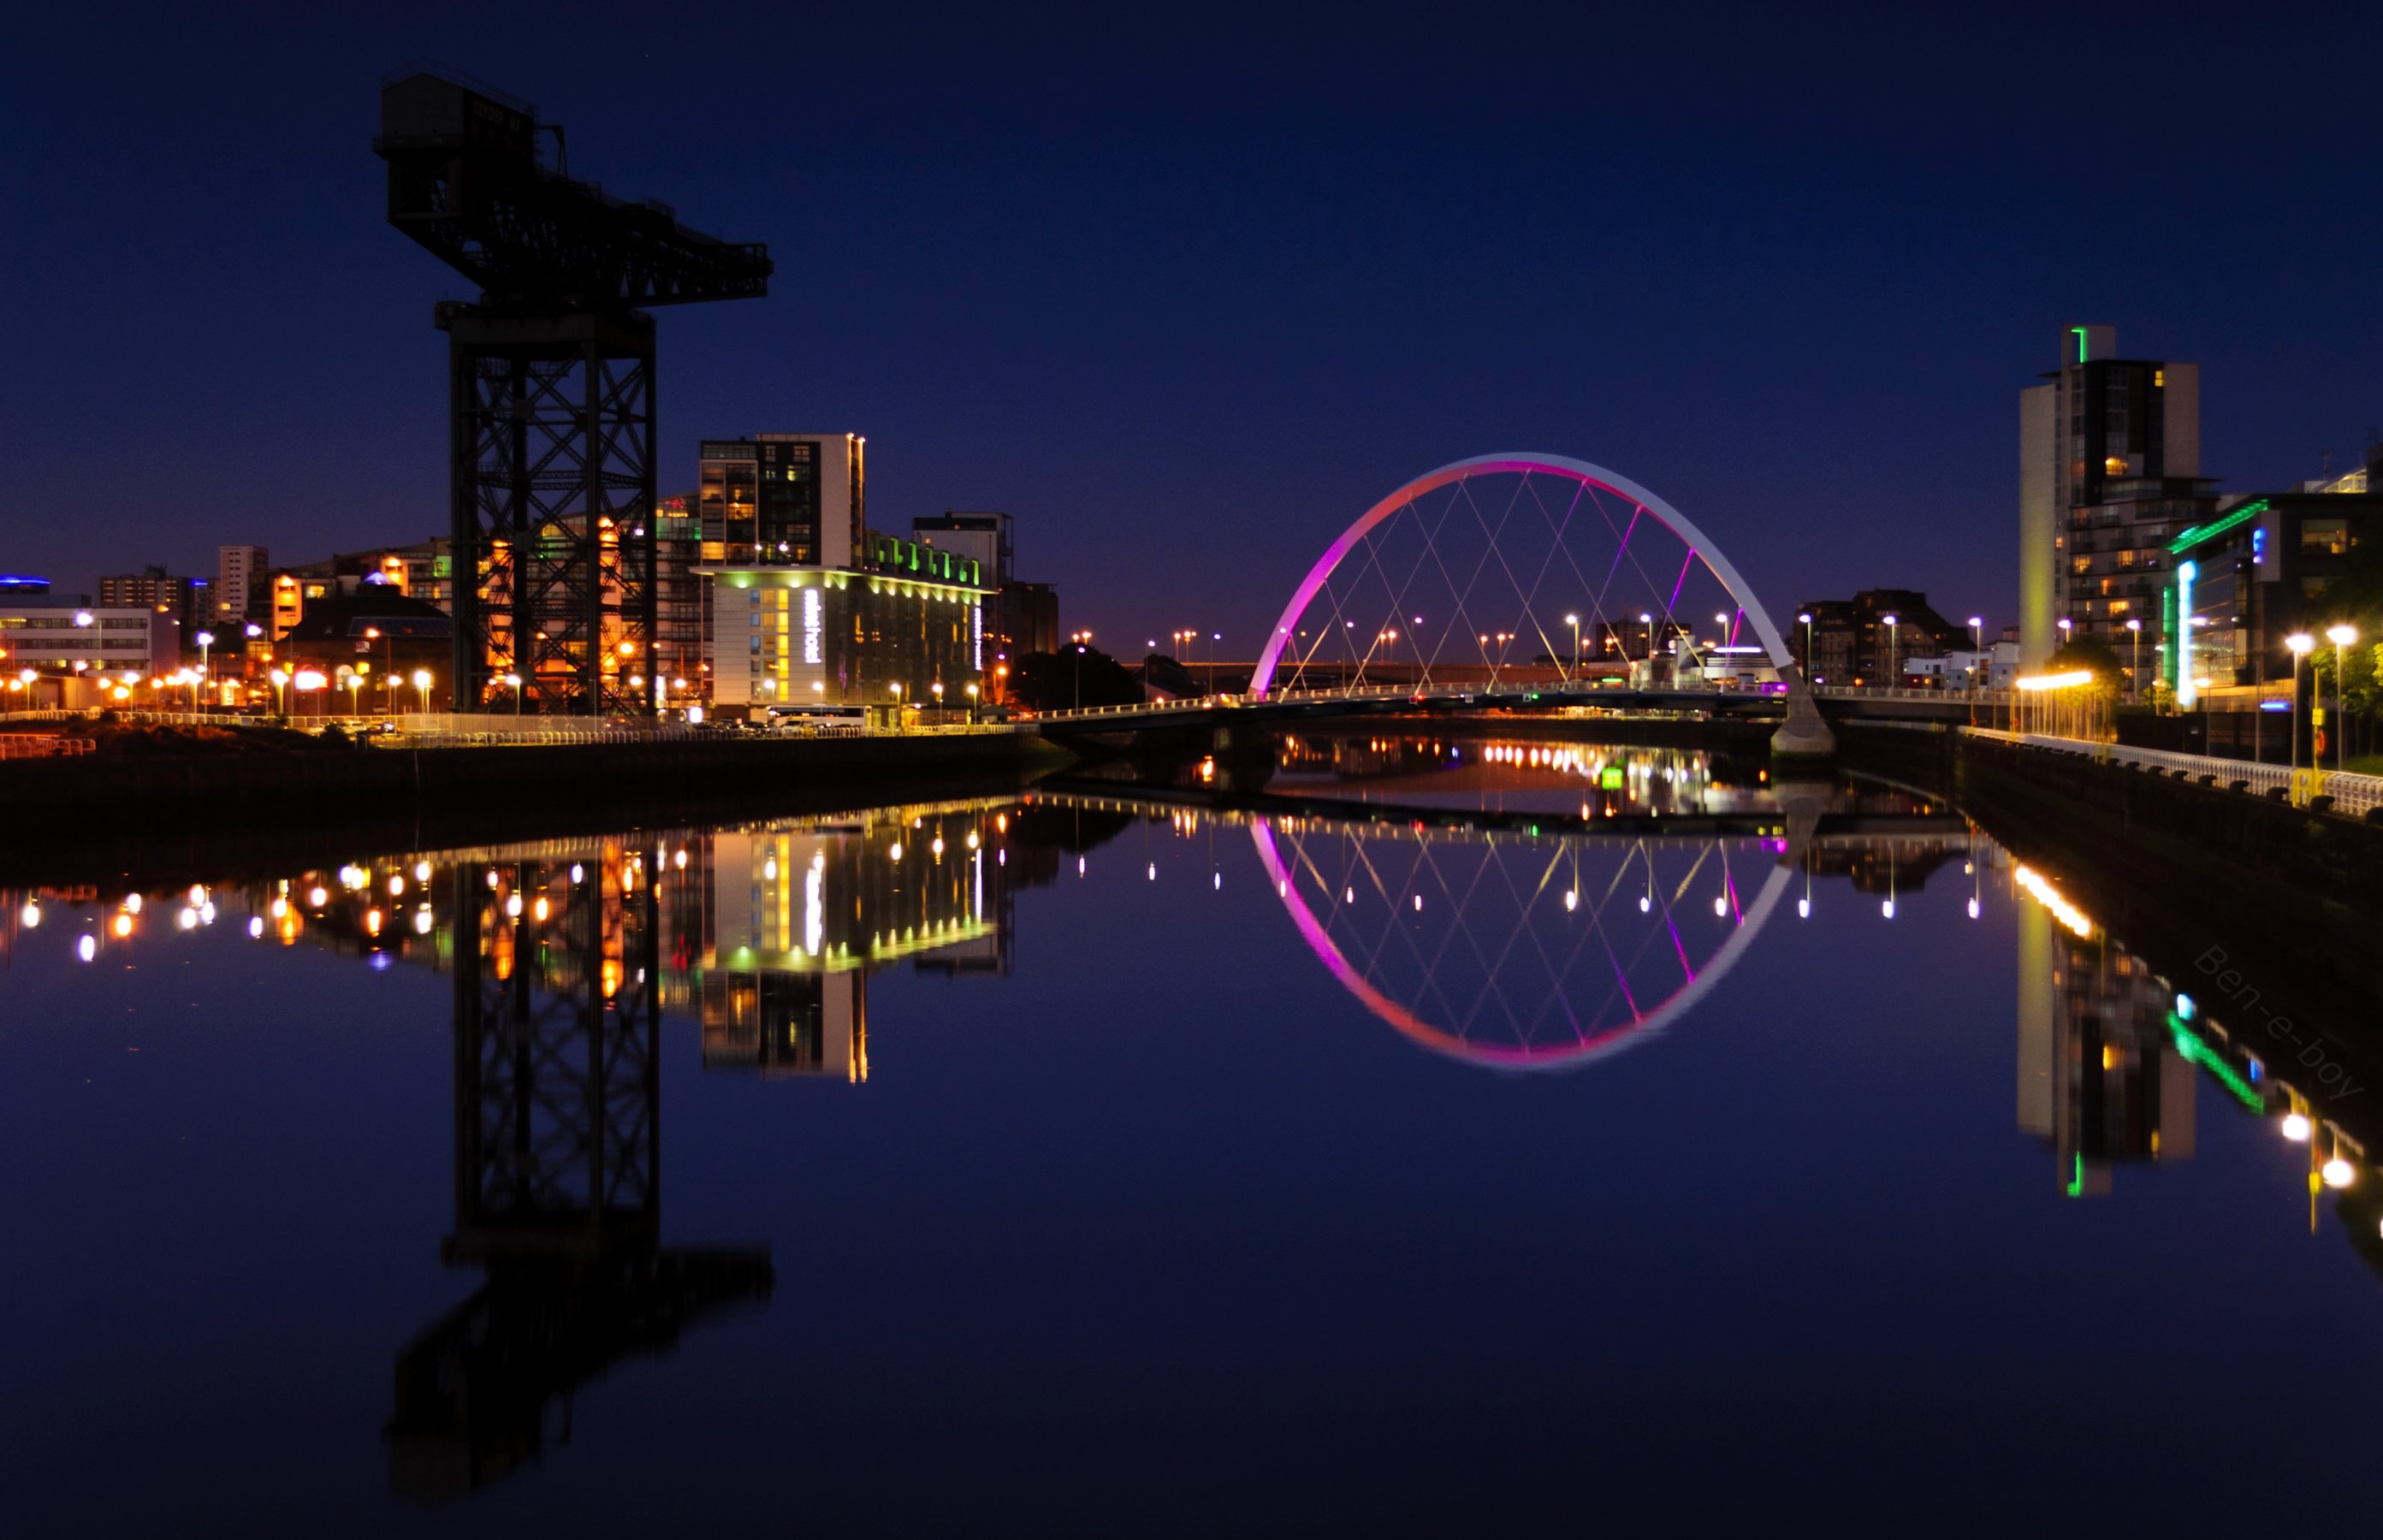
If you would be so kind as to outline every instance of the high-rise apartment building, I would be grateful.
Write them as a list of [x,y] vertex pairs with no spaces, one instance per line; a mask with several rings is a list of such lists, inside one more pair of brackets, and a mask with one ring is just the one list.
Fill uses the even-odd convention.
[[180,635],[183,652],[196,655],[195,636],[214,624],[213,593],[206,579],[172,576],[163,565],[149,565],[140,573],[105,575],[98,580],[98,603],[105,608],[144,608],[171,617]]
[[2060,366],[2020,393],[2020,618],[2023,663],[2031,667],[2055,651],[2067,634],[2093,634],[2114,643],[2128,638],[2127,622],[2157,624],[2168,542],[2214,508],[2213,482],[2200,474],[2199,377],[2196,363],[2118,357],[2115,327],[2084,324],[2063,329]]
[[849,567],[865,544],[865,439],[855,434],[760,434],[749,438],[701,441],[698,505],[704,560],[741,565],[753,563]]
[[270,558],[265,548],[259,546],[233,545],[219,547],[217,573],[214,594],[215,620],[220,623],[243,622],[264,608]]

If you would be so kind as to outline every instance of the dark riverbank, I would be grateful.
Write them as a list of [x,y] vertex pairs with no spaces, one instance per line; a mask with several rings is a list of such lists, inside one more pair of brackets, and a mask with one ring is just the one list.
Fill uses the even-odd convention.
[[[2383,951],[2372,943],[2383,908],[2383,828],[2123,767],[1951,733],[1858,729],[1842,736],[1846,768],[1944,795],[2019,859],[2044,869],[2090,917],[2238,1029],[2271,1058],[2339,1059],[2357,1085],[2383,1087],[2383,1035],[2373,1025],[2383,990]],[[2361,1116],[2383,1140],[2383,1091]]]
[[57,886],[112,880],[130,870],[213,882],[231,874],[348,859],[360,850],[413,850],[583,832],[826,812],[894,801],[1002,795],[1072,761],[1068,754],[1028,733],[803,739],[721,738],[624,744],[420,749],[329,748],[316,753],[56,759],[0,763],[0,812],[11,832],[0,848],[0,879]]

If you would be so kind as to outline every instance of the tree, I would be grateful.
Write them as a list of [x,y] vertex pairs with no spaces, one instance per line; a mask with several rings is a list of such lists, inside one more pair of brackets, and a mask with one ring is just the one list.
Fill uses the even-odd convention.
[[2124,665],[2116,650],[2103,638],[2088,634],[2076,636],[2062,646],[2048,660],[2046,671],[2058,672],[2085,670],[2094,674],[2097,682],[2115,689],[2124,675]]
[[1079,705],[1085,707],[1140,704],[1145,697],[1139,681],[1113,657],[1087,645],[1071,644],[1054,653],[1026,653],[1016,659],[1008,685],[1012,701],[1037,711],[1069,709]]

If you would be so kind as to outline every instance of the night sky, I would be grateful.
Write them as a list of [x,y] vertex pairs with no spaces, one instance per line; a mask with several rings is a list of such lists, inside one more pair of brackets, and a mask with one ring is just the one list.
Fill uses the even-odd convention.
[[257,540],[290,562],[444,528],[444,351],[429,309],[465,284],[383,223],[383,167],[370,152],[381,74],[426,56],[499,83],[569,127],[574,170],[727,239],[768,241],[779,268],[769,300],[661,313],[663,490],[691,486],[699,435],[855,429],[870,437],[872,524],[957,507],[1016,512],[1023,573],[1061,586],[1064,620],[1128,652],[1181,624],[1220,629],[1244,658],[1315,552],[1371,501],[1424,469],[1488,450],[1545,450],[1602,463],[1661,492],[1715,536],[1774,609],[1875,584],[1924,587],[1945,614],[2015,618],[2016,401],[2071,321],[2116,324],[2124,352],[2204,364],[2204,469],[2248,491],[2348,465],[2383,413],[2370,92],[2375,14],[2259,6],[2180,21],[2172,6],[1908,11],[1845,20],[1802,7],[1533,12],[1379,6],[1313,17],[1290,7],[636,7],[364,6],[214,11],[60,6],[13,15],[0,110],[0,268],[12,302],[0,415],[11,506],[0,563],[75,588],[151,561],[207,573],[218,542]]

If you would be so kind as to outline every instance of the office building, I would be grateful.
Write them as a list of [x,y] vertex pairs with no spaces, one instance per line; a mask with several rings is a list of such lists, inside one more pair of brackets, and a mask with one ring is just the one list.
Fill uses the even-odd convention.
[[861,548],[866,520],[864,438],[855,434],[759,434],[748,438],[705,440],[699,446],[698,512],[704,561],[735,565],[777,564],[841,568],[851,566]]
[[989,651],[996,666],[1028,652],[1056,652],[1060,642],[1056,591],[1050,585],[1019,580],[1014,568],[1014,519],[1008,512],[950,511],[942,515],[917,517],[912,522],[912,535],[921,545],[959,554],[976,562],[995,591],[987,607],[986,623]]
[[261,546],[231,545],[218,548],[218,566],[214,588],[215,620],[219,623],[236,623],[263,619],[270,562],[267,548]]
[[2065,619],[2068,634],[2095,634],[2116,646],[2127,636],[2127,621],[2147,619],[2166,581],[2169,541],[2212,511],[2214,482],[2201,475],[2198,366],[2185,362],[2119,358],[2114,326],[2086,325],[2063,329],[2058,366],[2020,394],[2020,591],[2022,661],[2031,669],[2061,646]]
[[713,621],[712,699],[721,708],[766,708],[772,705],[873,706],[966,708],[986,673],[985,604],[991,593],[975,561],[875,532],[864,532],[859,561],[850,567],[729,563],[703,569],[711,583]]
[[86,598],[21,592],[0,595],[0,671],[14,674],[29,668],[43,675],[128,674],[143,681],[179,668],[180,634],[175,617],[147,605],[100,605]]
[[2293,670],[2285,638],[2296,631],[2318,631],[2323,589],[2347,569],[2353,548],[2364,541],[2383,540],[2383,494],[2367,489],[2383,482],[2383,454],[2377,464],[2337,478],[2302,483],[2292,491],[2223,499],[2203,521],[2180,531],[2165,549],[2170,567],[2157,610],[2145,618],[2144,647],[2158,647],[2163,676],[2185,708],[2212,704],[2209,694],[2247,687],[2261,696],[2279,696]]

